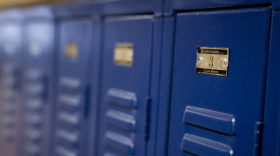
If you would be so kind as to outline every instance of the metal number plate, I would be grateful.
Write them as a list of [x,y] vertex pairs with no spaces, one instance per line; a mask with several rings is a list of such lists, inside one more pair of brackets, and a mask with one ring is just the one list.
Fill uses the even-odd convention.
[[196,73],[205,74],[215,75],[220,76],[227,76],[228,72],[229,52],[229,48],[223,48],[203,47],[198,47],[197,50],[197,58],[196,69]]
[[129,43],[117,43],[115,47],[114,58],[115,64],[120,65],[128,66],[132,66],[133,62],[133,45]]
[[78,45],[75,43],[67,43],[65,50],[65,52],[66,56],[70,59],[76,59],[78,55]]

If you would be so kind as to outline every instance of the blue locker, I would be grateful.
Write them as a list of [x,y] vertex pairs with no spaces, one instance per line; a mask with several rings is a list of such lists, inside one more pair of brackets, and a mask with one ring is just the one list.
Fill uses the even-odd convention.
[[21,112],[20,105],[21,76],[21,53],[22,23],[22,14],[20,10],[9,10],[2,12],[3,16],[0,24],[1,38],[1,108],[2,112],[1,113],[1,149],[6,149],[1,151],[0,156],[16,156],[17,148],[19,145],[20,138],[19,134],[21,129],[20,116]]
[[265,109],[264,116],[264,124],[263,141],[263,145],[262,156],[279,156],[280,152],[280,126],[279,128],[280,122],[280,106],[279,108],[280,85],[279,80],[280,76],[279,72],[274,72],[278,70],[279,64],[280,55],[278,51],[278,46],[280,33],[279,29],[280,23],[280,13],[277,11],[273,11],[272,14],[271,39],[270,37],[270,50],[268,58],[267,84],[266,89],[266,95],[265,104],[264,111]]
[[42,6],[40,7],[32,8],[25,10],[24,32],[23,53],[23,60],[22,97],[21,103],[22,111],[22,117],[21,143],[19,156],[50,156],[50,145],[53,127],[52,122],[54,118],[54,78],[54,26],[52,8],[48,6]]
[[107,17],[104,21],[104,34],[102,72],[102,81],[99,117],[99,130],[97,144],[98,155],[114,156],[115,155],[136,155],[140,156],[149,155],[154,155],[156,124],[156,119],[158,99],[157,98],[159,74],[158,64],[160,59],[160,45],[161,19],[155,19],[153,16],[147,15],[137,16]]
[[92,25],[90,21],[86,20],[62,20],[59,24],[58,28],[59,30],[59,59],[58,76],[57,105],[56,117],[55,140],[54,155],[61,156],[66,156],[70,155],[77,156],[86,156],[87,154],[88,137],[87,132],[88,128],[86,127],[89,125],[86,111],[88,110],[88,93],[90,88],[87,77],[89,68],[88,63],[90,56],[90,46],[92,34]]
[[[175,33],[174,58],[171,102],[168,151],[168,155],[201,155],[199,156],[214,155],[228,156],[237,155],[259,155],[261,150],[261,133],[263,117],[264,98],[266,79],[266,70],[270,24],[270,7],[259,8],[205,11],[182,13],[176,14]],[[208,47],[229,48],[228,69],[228,75],[221,76],[196,73],[196,64],[208,59],[211,60],[212,53],[208,54],[204,51],[206,56],[202,58],[196,56],[200,49],[199,47]]]

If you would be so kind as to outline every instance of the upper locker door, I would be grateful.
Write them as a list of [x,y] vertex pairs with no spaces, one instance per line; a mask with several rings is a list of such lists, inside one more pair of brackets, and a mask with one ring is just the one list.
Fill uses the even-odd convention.
[[261,123],[263,116],[263,108],[269,33],[270,21],[270,8],[254,8],[250,9],[242,9],[211,11],[206,11],[187,13],[177,13],[174,62],[172,93],[169,144],[168,155],[178,155],[221,156],[250,156],[259,154]]
[[99,155],[105,156],[124,155],[131,155],[144,156],[146,151],[147,124],[150,86],[151,63],[153,24],[153,16],[132,16],[130,17],[107,18],[104,23],[105,34],[104,39],[103,67],[101,104],[99,146]]
[[59,49],[59,60],[58,81],[57,104],[57,110],[56,118],[57,116],[56,134],[55,155],[62,156],[70,155],[77,156],[86,156],[86,152],[85,147],[87,144],[87,136],[85,132],[85,105],[85,96],[87,81],[86,83],[87,68],[87,64],[89,56],[89,52],[88,46],[90,43],[89,37],[91,36],[91,22],[82,20],[78,20],[76,21],[62,21],[59,27],[60,34]]

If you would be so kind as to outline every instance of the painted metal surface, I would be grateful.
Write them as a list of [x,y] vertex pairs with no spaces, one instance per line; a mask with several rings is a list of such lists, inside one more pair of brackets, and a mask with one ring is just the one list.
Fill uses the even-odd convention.
[[[149,129],[155,127],[154,122],[150,122],[156,120],[156,113],[149,113],[157,110],[157,86],[150,83],[155,81],[158,77],[158,73],[152,75],[152,61],[155,61],[154,67],[158,68],[156,63],[158,58],[153,59],[153,56],[159,56],[158,52],[153,52],[153,48],[152,43],[157,43],[153,40],[155,24],[153,16],[142,16],[136,16],[110,17],[104,20],[104,45],[103,60],[102,89],[100,107],[100,127],[98,137],[99,146],[98,147],[98,155],[144,155],[149,152],[154,145],[150,146],[146,146],[155,140],[151,139],[156,135],[150,135],[154,129]],[[130,66],[119,65],[114,63],[114,53],[113,53],[116,43],[128,43],[133,45],[133,64]]]
[[16,156],[18,148],[20,141],[20,130],[21,124],[20,120],[21,112],[20,102],[21,86],[21,59],[22,51],[21,53],[22,43],[22,16],[20,10],[8,10],[4,12],[3,18],[1,21],[1,69],[1,106],[3,111],[1,114],[1,125],[2,129],[1,138],[2,142],[1,144],[1,148],[6,149],[0,155],[7,156]]
[[[191,155],[190,153],[198,155],[205,155],[209,152],[215,155],[253,155],[253,150],[255,150],[255,123],[259,121],[263,120],[263,107],[267,59],[269,38],[270,16],[270,7],[266,8],[240,9],[181,13],[177,14],[176,25],[173,74],[172,92],[169,139],[168,150],[168,155]],[[230,58],[228,72],[228,76],[224,77],[200,74],[195,73],[196,59],[196,48],[199,46],[212,47],[222,47],[230,49]],[[194,148],[202,148],[198,151]]]
[[[56,115],[55,140],[54,151],[53,155],[68,155],[85,156],[87,155],[88,137],[88,119],[86,113],[88,102],[87,103],[89,85],[87,77],[89,73],[88,70],[88,63],[90,56],[90,44],[92,33],[92,25],[90,21],[86,20],[67,20],[61,22],[59,26],[59,53],[58,76],[58,81],[57,100],[56,104],[57,108]],[[67,47],[70,43],[76,45],[76,49],[71,49],[76,51],[77,55],[74,57],[68,57]]]
[[22,121],[21,139],[21,143],[19,155],[42,155],[49,156],[51,151],[50,147],[52,139],[52,135],[54,114],[54,83],[55,79],[54,70],[54,23],[51,14],[52,11],[50,7],[42,7],[26,10],[24,26],[24,31],[23,52],[22,56],[23,60],[22,81],[22,98],[21,102],[22,112],[21,123]]

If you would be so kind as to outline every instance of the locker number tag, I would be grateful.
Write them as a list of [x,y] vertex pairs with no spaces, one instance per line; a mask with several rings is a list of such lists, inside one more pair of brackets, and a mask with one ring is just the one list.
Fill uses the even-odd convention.
[[31,42],[29,46],[31,56],[32,55],[36,55],[34,56],[41,54],[41,50],[39,44],[36,42]]
[[66,49],[65,54],[69,59],[76,59],[78,55],[78,45],[75,43],[68,43],[66,46],[66,47],[65,51]]
[[222,48],[204,47],[197,47],[197,58],[196,69],[196,73],[205,74],[215,75],[220,76],[227,76],[228,72],[229,54],[229,48]]
[[132,66],[133,62],[133,45],[129,43],[118,43],[115,45],[114,56],[114,60],[115,64],[120,65],[128,66]]

